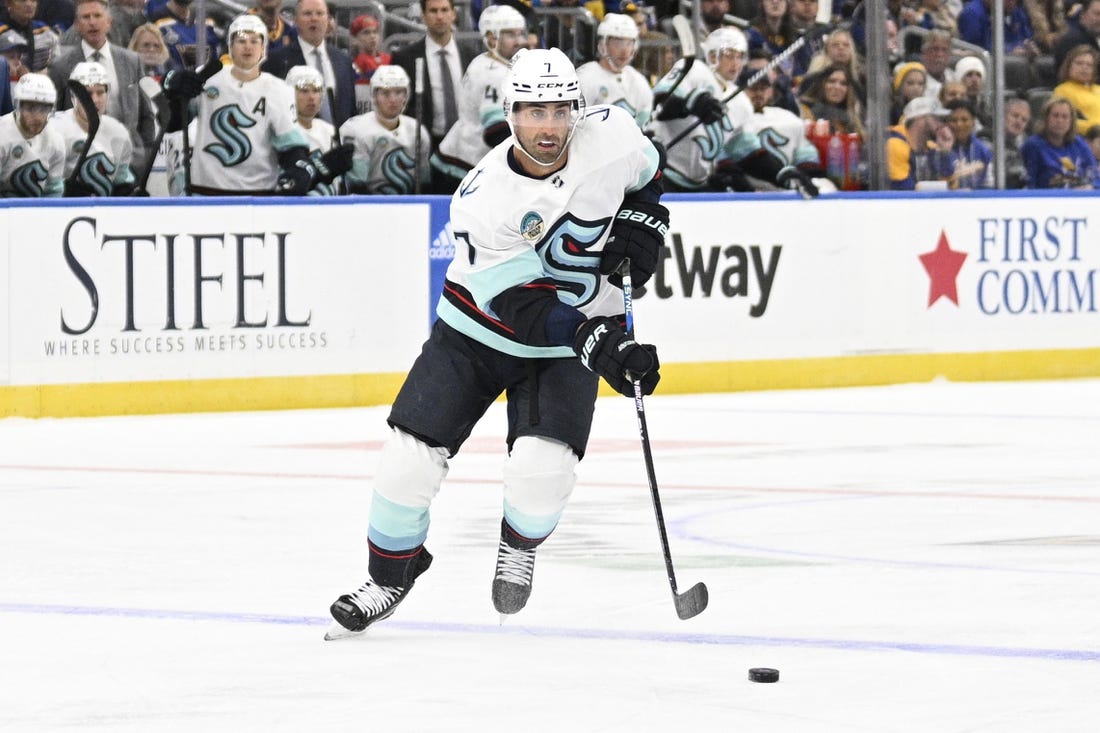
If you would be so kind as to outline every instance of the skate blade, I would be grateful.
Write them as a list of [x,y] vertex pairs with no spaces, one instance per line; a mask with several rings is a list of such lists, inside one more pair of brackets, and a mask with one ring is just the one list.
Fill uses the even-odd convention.
[[325,633],[324,640],[329,641],[348,639],[361,637],[366,633],[366,629],[357,632],[349,630],[338,623],[334,621]]

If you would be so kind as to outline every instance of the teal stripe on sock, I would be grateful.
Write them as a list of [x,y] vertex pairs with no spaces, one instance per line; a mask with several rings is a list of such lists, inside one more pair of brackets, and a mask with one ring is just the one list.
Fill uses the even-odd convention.
[[411,507],[394,503],[374,492],[372,499],[368,536],[371,542],[384,549],[397,551],[412,549],[424,543],[430,522],[429,510],[425,507]]

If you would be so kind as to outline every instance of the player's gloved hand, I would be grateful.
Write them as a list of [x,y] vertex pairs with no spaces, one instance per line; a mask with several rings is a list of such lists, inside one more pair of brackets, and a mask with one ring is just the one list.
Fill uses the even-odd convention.
[[616,319],[605,317],[595,317],[584,322],[576,334],[573,347],[585,367],[601,376],[613,389],[627,397],[634,397],[633,379],[640,380],[642,395],[652,394],[660,379],[658,358],[655,345],[638,344],[625,332]]
[[277,183],[276,193],[281,195],[296,196],[305,196],[312,187],[317,177],[318,171],[313,162],[308,158],[300,158],[284,170]]
[[150,193],[144,188],[139,188],[135,187],[127,196],[134,197],[150,197]]
[[725,116],[726,110],[723,104],[708,93],[703,93],[699,94],[692,102],[689,108],[690,112],[699,118],[704,125],[708,125],[720,122]]
[[164,78],[162,86],[167,97],[174,100],[191,99],[199,95],[202,91],[205,83],[198,73],[190,70],[182,70],[172,69]]
[[718,191],[752,192],[756,190],[739,166],[731,160],[724,160],[716,165],[714,171],[708,178],[708,189]]
[[671,95],[664,100],[660,110],[656,116],[656,120],[664,121],[683,118],[691,114],[684,98]]
[[67,180],[65,184],[64,197],[92,197],[100,195],[100,193],[80,179]]
[[336,177],[349,171],[353,164],[355,145],[349,142],[333,148],[312,160],[317,170],[317,180],[326,183],[331,183]]
[[599,272],[609,276],[609,280],[613,285],[621,287],[622,279],[619,269],[625,258],[630,258],[630,272],[632,284],[637,286],[644,285],[655,272],[659,262],[660,250],[668,230],[669,210],[658,202],[628,201],[623,203],[611,225],[610,233],[602,253]]
[[807,198],[816,198],[819,194],[819,189],[808,174],[793,165],[789,165],[782,167],[776,176],[776,183],[781,186],[788,188],[797,190]]

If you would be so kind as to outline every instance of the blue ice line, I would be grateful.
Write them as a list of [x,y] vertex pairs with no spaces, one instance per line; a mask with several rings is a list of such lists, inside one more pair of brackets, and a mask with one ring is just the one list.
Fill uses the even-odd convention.
[[[559,627],[534,627],[432,622],[419,622],[388,620],[385,625],[387,629],[435,633],[476,634],[500,634],[550,638],[653,642],[691,645],[795,647],[864,652],[869,651],[901,651],[924,654],[1094,662],[1100,662],[1100,651],[1083,649],[1028,648],[870,640],[858,640],[695,633],[682,633],[636,630],[594,629]],[[115,617],[319,627],[330,625],[329,617],[153,609],[98,607],[34,604],[0,603],[0,613],[45,614],[77,616]]]

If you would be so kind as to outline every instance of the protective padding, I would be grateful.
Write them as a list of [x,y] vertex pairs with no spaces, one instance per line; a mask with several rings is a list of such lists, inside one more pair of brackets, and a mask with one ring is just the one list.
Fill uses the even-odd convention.
[[438,492],[442,481],[448,472],[447,449],[440,447],[431,447],[413,436],[398,429],[393,429],[391,436],[382,449],[380,460],[376,473],[374,486],[375,492],[394,504],[410,507],[427,508]]
[[511,453],[504,465],[504,516],[510,526],[525,537],[532,539],[544,538],[550,534],[556,525],[571,495],[576,481],[575,468],[579,460],[570,447],[560,442],[537,436],[524,436],[515,440]]

